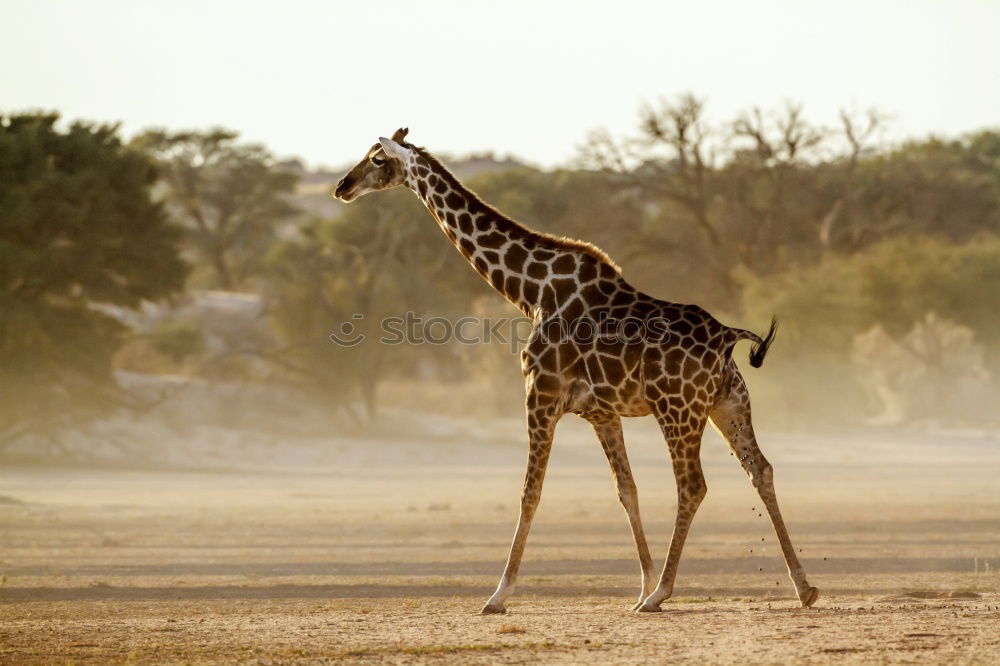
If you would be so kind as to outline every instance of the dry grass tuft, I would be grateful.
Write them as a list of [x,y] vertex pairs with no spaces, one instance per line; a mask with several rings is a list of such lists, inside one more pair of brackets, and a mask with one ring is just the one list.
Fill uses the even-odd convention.
[[513,624],[504,624],[497,629],[496,634],[518,634],[525,633],[526,629],[521,626]]

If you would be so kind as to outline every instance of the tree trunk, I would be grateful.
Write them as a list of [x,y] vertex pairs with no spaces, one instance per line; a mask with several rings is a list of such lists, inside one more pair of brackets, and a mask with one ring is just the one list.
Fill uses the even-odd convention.
[[362,395],[362,400],[364,405],[366,418],[369,424],[374,423],[377,416],[377,379],[366,372],[360,379],[360,388]]
[[233,278],[224,254],[221,250],[213,252],[212,263],[217,277],[218,287],[224,290],[231,290],[235,288]]

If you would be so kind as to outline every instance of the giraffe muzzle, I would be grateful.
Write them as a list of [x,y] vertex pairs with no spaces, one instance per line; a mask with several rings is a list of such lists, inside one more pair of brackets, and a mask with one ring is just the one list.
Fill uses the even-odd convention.
[[352,195],[353,183],[348,182],[346,177],[337,184],[334,193],[334,198],[347,202],[351,201],[354,197]]

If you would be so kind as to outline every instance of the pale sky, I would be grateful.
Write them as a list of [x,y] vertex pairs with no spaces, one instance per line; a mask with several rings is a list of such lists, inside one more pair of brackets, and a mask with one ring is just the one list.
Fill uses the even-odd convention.
[[618,136],[632,132],[640,103],[689,90],[708,98],[710,117],[723,121],[749,106],[778,107],[788,100],[803,102],[808,119],[833,125],[839,107],[877,108],[893,116],[892,137],[937,133],[952,135],[1000,123],[1000,2],[984,0],[689,1],[685,2],[442,1],[288,0],[267,3],[248,0],[0,0],[0,111],[55,108],[69,118],[122,122],[126,136],[152,125],[180,129],[222,125],[269,146],[279,156],[301,156],[311,164],[339,165],[359,159],[376,138],[408,124],[412,141],[436,152],[458,154],[489,149],[547,166],[570,160],[589,129],[605,127]]

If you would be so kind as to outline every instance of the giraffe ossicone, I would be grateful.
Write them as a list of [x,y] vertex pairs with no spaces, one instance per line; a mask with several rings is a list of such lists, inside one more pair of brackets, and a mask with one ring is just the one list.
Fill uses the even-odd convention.
[[[760,452],[752,426],[748,391],[731,353],[736,342],[751,340],[750,365],[759,367],[775,335],[775,322],[763,338],[752,332],[723,325],[699,306],[671,303],[641,293],[624,280],[616,264],[601,250],[583,241],[538,232],[521,225],[483,202],[427,151],[406,141],[408,130],[402,127],[389,138],[382,137],[338,184],[333,195],[347,203],[367,193],[405,185],[422,201],[447,237],[478,274],[535,323],[520,357],[525,378],[529,454],[517,526],[501,582],[481,612],[502,613],[515,585],[530,526],[539,501],[556,423],[565,413],[575,413],[591,423],[607,457],[635,541],[641,569],[641,593],[633,610],[654,613],[671,596],[683,545],[695,513],[707,491],[699,457],[702,435],[708,421],[720,432],[750,478],[769,515],[800,604],[809,608],[817,599],[819,590],[809,585],[784,525],[774,490],[772,467]],[[637,493],[623,439],[620,417],[654,416],[667,442],[677,487],[678,508],[667,558],[659,577],[655,573],[640,518]],[[627,320],[648,324],[643,335],[552,336],[545,333],[552,324],[621,322]]]

